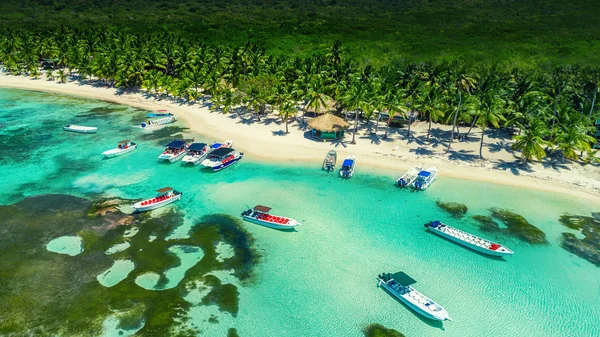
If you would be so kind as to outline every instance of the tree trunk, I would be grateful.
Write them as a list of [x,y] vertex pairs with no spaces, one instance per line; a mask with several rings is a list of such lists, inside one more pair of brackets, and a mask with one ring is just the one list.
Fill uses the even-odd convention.
[[485,128],[486,127],[482,126],[482,132],[480,146],[480,158],[483,159],[484,159],[482,154],[482,150],[484,141],[485,132]]
[[378,130],[378,126],[380,119],[380,114],[378,114],[377,117],[376,127],[376,131],[375,131],[377,134]]
[[411,122],[411,118],[409,114],[408,118],[408,122],[407,139],[407,145],[410,141],[411,133],[410,134]]
[[475,116],[473,119],[469,129],[467,133],[466,132],[466,137],[468,137],[475,123],[478,118],[478,116]]
[[551,128],[551,139],[553,139],[554,135],[554,129],[556,118],[557,113],[558,99],[560,95],[560,91],[557,96],[554,104],[553,115],[552,123]]
[[386,124],[386,129],[384,137],[384,139],[387,139],[388,135],[389,127],[389,119],[388,122]]
[[453,126],[450,139],[446,152],[447,152],[450,150],[452,142],[453,142],[454,135],[454,131],[457,123],[457,120],[460,109],[462,102],[462,94],[460,90],[459,91],[459,102],[454,119]]
[[355,140],[355,136],[357,132],[358,124],[358,113],[357,109],[354,110],[355,114],[355,122],[353,136],[351,144],[356,144]]
[[287,135],[289,133],[288,124],[288,119],[285,119],[286,133]]
[[430,132],[432,124],[432,120],[431,113],[429,115],[429,123],[427,135],[426,140],[429,141],[430,137]]
[[588,118],[592,119],[591,118],[593,113],[595,102],[597,95],[597,84],[594,89],[594,93],[592,101]]

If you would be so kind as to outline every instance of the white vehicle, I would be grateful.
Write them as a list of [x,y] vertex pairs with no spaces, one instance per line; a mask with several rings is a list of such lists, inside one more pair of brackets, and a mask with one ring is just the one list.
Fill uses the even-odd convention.
[[348,157],[343,161],[342,166],[339,172],[339,176],[343,178],[351,178],[353,175],[355,171],[356,159],[354,156],[349,156],[351,157]]
[[248,209],[241,214],[242,218],[247,221],[260,225],[271,228],[283,230],[292,230],[301,223],[293,219],[284,217],[277,216],[269,214],[271,208],[264,206],[258,205],[251,209]]
[[117,148],[116,148],[103,152],[104,157],[109,158],[110,158],[123,155],[127,153],[131,152],[136,149],[138,145],[136,143],[129,140],[124,140],[120,142],[119,141]]
[[208,158],[204,160],[201,164],[205,167],[211,168],[215,172],[222,170],[232,165],[243,158],[243,153],[238,152],[231,148],[219,148],[214,150],[209,153]]
[[141,124],[142,128],[167,124],[173,123],[177,120],[177,116],[171,115],[169,116],[153,120],[151,120],[147,119],[146,121]]
[[176,201],[180,200],[182,193],[177,191],[170,187],[167,187],[157,190],[158,196],[154,198],[144,200],[136,203],[132,206],[136,212],[143,212],[159,208],[167,205]]
[[432,167],[425,170],[420,171],[417,176],[415,180],[411,184],[412,187],[418,190],[425,190],[434,182],[437,177],[438,169],[434,167]]
[[417,176],[422,170],[422,168],[418,167],[414,167],[410,169],[399,178],[397,179],[396,184],[399,187],[407,187],[411,185],[417,177]]
[[97,131],[97,127],[83,126],[82,126],[70,124],[63,127],[64,130],[67,131],[78,133],[87,133],[85,134],[92,133],[96,133]]
[[417,313],[429,319],[440,321],[451,320],[446,310],[441,306],[415,289],[409,285],[402,285],[394,279],[394,275],[387,273],[385,273],[378,276],[378,286],[382,287],[395,297]]
[[509,256],[514,254],[514,252],[506,247],[500,244],[474,235],[448,225],[444,224],[439,221],[433,221],[425,225],[425,226],[429,231],[454,242],[481,253],[494,256]]
[[186,141],[182,140],[175,140],[167,144],[165,150],[158,158],[162,160],[168,161],[172,163],[183,158],[189,145]]

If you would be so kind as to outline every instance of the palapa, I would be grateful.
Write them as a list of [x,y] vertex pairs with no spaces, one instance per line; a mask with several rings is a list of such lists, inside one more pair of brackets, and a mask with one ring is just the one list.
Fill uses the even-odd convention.
[[341,118],[333,115],[329,113],[327,113],[312,119],[308,122],[308,126],[313,129],[323,132],[338,132],[346,129],[349,127],[349,123],[345,121]]

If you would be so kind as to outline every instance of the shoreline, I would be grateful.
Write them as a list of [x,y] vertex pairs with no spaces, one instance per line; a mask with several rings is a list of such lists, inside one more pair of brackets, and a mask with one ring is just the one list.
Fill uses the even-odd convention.
[[[351,155],[357,156],[357,170],[365,166],[400,175],[413,166],[438,166],[440,176],[498,184],[564,194],[600,203],[600,170],[592,165],[569,164],[569,166],[548,168],[538,163],[530,165],[531,169],[525,171],[513,164],[516,159],[512,153],[503,149],[508,141],[499,137],[487,139],[485,155],[489,160],[482,161],[474,158],[473,152],[479,153],[479,131],[475,132],[476,142],[463,143],[453,142],[454,158],[444,152],[443,140],[432,145],[417,141],[408,145],[404,137],[405,129],[393,130],[388,139],[378,138],[385,130],[381,122],[376,136],[363,125],[359,130],[356,145],[350,144],[351,136],[350,131],[343,142],[333,143],[315,141],[306,137],[297,120],[289,123],[290,133],[285,135],[285,125],[273,115],[265,116],[260,123],[250,114],[239,115],[235,112],[225,115],[219,112],[211,112],[205,104],[198,102],[194,104],[181,103],[166,99],[147,98],[141,93],[120,93],[114,88],[100,87],[74,82],[60,83],[43,79],[34,79],[0,73],[0,88],[36,91],[100,100],[153,111],[165,109],[177,116],[185,127],[189,128],[188,132],[217,140],[234,139],[234,147],[260,161],[292,164],[296,163],[313,164],[318,168],[328,150],[335,149],[338,153],[338,159]],[[420,122],[414,126],[412,131],[415,138],[426,133],[426,123]],[[499,151],[490,151],[488,147],[501,146]],[[437,130],[443,131],[444,126],[436,125]]]

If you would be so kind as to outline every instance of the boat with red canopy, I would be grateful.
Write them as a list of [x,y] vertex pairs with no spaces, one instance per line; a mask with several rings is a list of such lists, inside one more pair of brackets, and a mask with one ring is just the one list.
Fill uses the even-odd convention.
[[283,230],[291,230],[301,224],[295,220],[290,218],[273,215],[269,213],[271,209],[270,207],[258,205],[253,208],[249,208],[241,214],[242,218],[247,221],[260,225],[271,228]]
[[180,200],[182,193],[177,191],[170,187],[165,187],[157,190],[158,195],[154,198],[143,200],[134,204],[133,207],[135,211],[139,212],[143,212],[151,210],[165,206],[176,201]]
[[456,243],[481,253],[494,256],[506,256],[513,255],[514,252],[501,244],[479,237],[443,223],[439,221],[433,221],[424,225],[429,231]]

